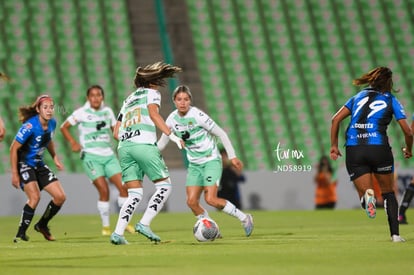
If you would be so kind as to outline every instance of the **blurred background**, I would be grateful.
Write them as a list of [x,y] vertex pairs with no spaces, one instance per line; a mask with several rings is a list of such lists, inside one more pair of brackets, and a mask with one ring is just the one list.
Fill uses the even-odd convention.
[[[179,84],[186,84],[192,89],[195,105],[203,109],[227,131],[239,157],[244,162],[247,172],[274,172],[281,165],[314,166],[321,155],[328,154],[330,146],[329,135],[331,117],[357,90],[350,82],[376,66],[388,66],[394,71],[395,89],[401,89],[397,96],[405,107],[410,124],[414,105],[414,94],[412,84],[414,52],[414,0],[127,0],[0,0],[0,71],[10,76],[11,83],[0,82],[1,115],[6,122],[7,136],[0,145],[1,159],[0,174],[7,175],[10,171],[8,149],[20,125],[17,114],[18,106],[31,104],[38,95],[46,93],[54,97],[56,105],[56,116],[59,126],[68,115],[85,103],[86,88],[96,83],[104,87],[106,104],[117,114],[124,98],[133,90],[133,79],[136,67],[159,61],[163,61],[182,67],[183,71],[164,88],[161,112],[164,117],[173,110],[171,91]],[[68,174],[83,174],[78,154],[72,153],[60,132],[56,132],[55,141]],[[397,123],[391,123],[389,132],[397,166],[401,171],[410,168],[410,163],[403,159],[399,151],[404,139]],[[170,170],[186,168],[183,156],[171,145],[162,153]],[[281,160],[277,152],[285,152],[287,157]],[[341,160],[336,169],[343,169],[345,161]],[[313,171],[306,175],[312,183]],[[344,135],[346,122],[340,134]]]

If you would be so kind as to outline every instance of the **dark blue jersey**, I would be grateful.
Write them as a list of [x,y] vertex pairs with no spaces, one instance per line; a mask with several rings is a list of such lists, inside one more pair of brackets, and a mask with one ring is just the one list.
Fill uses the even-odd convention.
[[47,131],[43,129],[39,119],[38,114],[25,122],[21,127],[16,135],[15,140],[23,145],[18,151],[18,158],[19,162],[23,162],[30,166],[35,167],[44,165],[43,158],[44,152],[52,138],[54,131],[56,127],[56,120],[52,119],[48,121],[48,126]]
[[406,117],[403,107],[397,99],[389,92],[381,93],[376,91],[371,88],[368,88],[361,91],[346,102],[345,107],[349,109],[351,113],[351,120],[346,132],[346,146],[365,145],[389,145],[387,133],[387,128],[394,115],[396,120],[405,119]]

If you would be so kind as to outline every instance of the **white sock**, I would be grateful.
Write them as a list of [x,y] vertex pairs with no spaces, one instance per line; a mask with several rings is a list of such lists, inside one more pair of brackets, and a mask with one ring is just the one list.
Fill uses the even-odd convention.
[[119,235],[124,235],[124,233],[125,229],[131,220],[134,213],[139,204],[142,199],[143,195],[143,188],[130,188],[132,189],[128,189],[128,197],[124,204],[123,205],[120,210],[118,219],[116,227],[114,232]]
[[227,201],[225,207],[221,210],[224,212],[227,214],[228,214],[237,218],[241,221],[242,221],[246,218],[246,214],[240,210],[234,205],[231,202]]
[[117,201],[118,207],[121,208],[122,208],[123,204],[127,201],[128,197],[122,197],[118,196]]
[[210,219],[210,217],[207,211],[207,210],[204,209],[204,212],[201,214],[196,216],[197,219],[208,218]]
[[110,215],[109,213],[110,205],[108,201],[98,201],[97,204],[97,208],[101,218],[103,228],[104,227],[109,227],[110,225]]
[[159,182],[155,184],[156,190],[155,192],[149,201],[146,209],[142,218],[141,219],[140,223],[146,226],[149,226],[154,217],[160,212],[171,193],[172,189],[172,186],[169,179],[167,179],[167,180]]

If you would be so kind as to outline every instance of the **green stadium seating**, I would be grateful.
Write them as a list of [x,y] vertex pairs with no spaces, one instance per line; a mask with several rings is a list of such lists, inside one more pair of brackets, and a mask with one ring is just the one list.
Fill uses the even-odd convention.
[[[273,169],[275,162],[274,148],[280,143],[286,148],[303,150],[306,158],[301,163],[313,164],[330,149],[329,122],[332,115],[359,89],[352,86],[352,80],[373,67],[384,65],[393,68],[396,88],[402,91],[396,96],[404,104],[410,123],[414,105],[414,97],[411,77],[414,70],[412,65],[414,32],[412,21],[414,5],[411,1],[377,1],[335,0],[308,1],[304,0],[256,1],[187,0],[188,14],[208,112],[228,133],[239,155],[250,170]],[[0,83],[0,99],[5,106],[0,113],[11,126],[9,133],[18,130],[17,110],[20,105],[29,104],[40,93],[50,93],[57,102],[56,118],[60,124],[74,109],[85,103],[85,90],[92,84],[102,85],[106,92],[106,103],[117,112],[124,97],[132,88],[131,75],[135,69],[131,37],[128,20],[127,1],[106,0],[94,1],[14,0],[0,3],[0,41],[0,70],[9,74],[13,80],[10,84]],[[64,163],[69,172],[83,172],[76,154],[72,154],[61,134],[56,134],[57,147],[65,155]],[[397,151],[404,140],[399,126],[394,122],[389,129],[391,146]],[[402,168],[409,165],[396,153],[396,161]],[[0,146],[3,155],[8,155],[8,147],[4,141]],[[8,171],[6,166],[0,168],[0,174]]]
[[[65,1],[43,0],[35,0],[25,1],[18,0],[14,1],[0,1],[0,22],[4,27],[0,28],[0,57],[1,71],[7,72],[11,76],[13,81],[7,85],[1,83],[1,101],[9,104],[0,113],[11,127],[8,133],[13,134],[20,125],[17,118],[17,110],[20,105],[30,104],[39,94],[47,93],[55,98],[55,115],[59,125],[74,110],[84,104],[86,89],[93,84],[99,84],[105,88],[106,102],[111,107],[120,106],[125,93],[131,89],[131,75],[135,68],[126,5],[124,1],[109,0],[101,1],[81,1],[73,0]],[[78,154],[72,153],[69,147],[58,129],[54,141],[68,172],[83,172]],[[8,147],[4,141],[0,146],[4,156],[8,154]],[[0,173],[6,172],[9,166],[1,166]],[[7,142],[11,142],[13,137],[9,136]]]
[[[329,122],[332,115],[359,89],[352,86],[352,80],[375,66],[386,65],[394,70],[396,87],[411,92],[410,74],[413,70],[411,61],[414,54],[412,50],[413,32],[409,11],[413,9],[410,1],[301,1],[251,1],[187,0],[189,14],[201,76],[206,93],[231,85],[230,95],[224,93],[209,100],[207,105],[212,115],[218,117],[223,109],[227,108],[232,104],[241,109],[251,108],[249,119],[243,114],[234,114],[233,120],[225,119],[227,128],[247,134],[241,144],[248,170],[272,166],[272,161],[263,157],[272,148],[268,146],[275,140],[285,141],[290,148],[302,148],[308,158],[307,162],[316,163],[321,154],[328,154],[330,145]],[[389,129],[391,146],[398,149],[402,141],[401,131],[395,123]],[[414,96],[407,92],[396,95],[408,110],[413,110]],[[273,139],[269,144],[263,136],[251,147],[251,133],[262,132]],[[260,92],[259,100],[255,101],[254,94],[248,88],[253,86]],[[258,150],[263,150],[260,158],[251,158]],[[398,162],[407,165],[400,157],[395,156]],[[265,125],[264,129],[257,129],[259,125]],[[213,74],[215,87],[211,82]],[[386,33],[378,36],[378,31]],[[263,166],[262,161],[270,162]],[[251,77],[247,72],[254,72]]]

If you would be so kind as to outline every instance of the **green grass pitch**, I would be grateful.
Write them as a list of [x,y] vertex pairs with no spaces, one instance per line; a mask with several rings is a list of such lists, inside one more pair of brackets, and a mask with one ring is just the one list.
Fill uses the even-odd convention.
[[[404,243],[391,243],[384,209],[378,209],[377,217],[373,220],[368,219],[363,210],[309,211],[252,211],[256,227],[251,237],[246,238],[238,220],[220,212],[210,212],[211,217],[219,224],[223,238],[213,242],[199,243],[193,238],[192,229],[196,219],[189,213],[162,213],[153,220],[152,228],[164,241],[160,244],[155,245],[140,235],[125,233],[130,245],[116,246],[109,243],[109,237],[100,236],[100,220],[98,215],[58,215],[51,223],[51,230],[58,241],[49,242],[31,228],[27,231],[31,241],[17,244],[12,242],[20,217],[0,217],[0,274],[146,274],[341,274],[414,274],[414,219],[408,209],[408,221],[413,220],[412,224],[400,226],[400,234],[408,240]],[[115,226],[117,215],[111,217],[112,228]],[[138,220],[142,213],[135,213],[134,222]],[[33,224],[38,220],[36,216]]]

